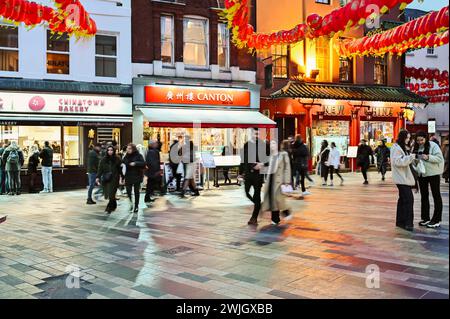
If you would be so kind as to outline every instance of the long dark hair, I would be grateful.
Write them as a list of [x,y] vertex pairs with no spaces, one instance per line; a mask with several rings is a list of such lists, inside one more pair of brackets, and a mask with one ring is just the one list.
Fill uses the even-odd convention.
[[[108,161],[114,161],[116,157],[116,148],[111,145],[106,148],[105,156],[105,160]],[[113,154],[111,156],[108,154],[108,150],[111,149],[113,150]]]
[[407,153],[406,142],[407,139],[409,134],[411,134],[406,130],[401,130],[398,135],[396,142],[402,149],[405,153]]
[[415,142],[414,146],[413,153],[417,154],[420,146],[417,142],[417,138],[420,137],[425,138],[426,141],[424,145],[424,149],[423,153],[425,154],[429,154],[430,146],[430,142],[429,137],[427,133],[423,131],[419,131],[418,133],[417,131],[415,138]]
[[328,142],[327,140],[323,140],[322,143],[321,148],[321,152],[323,152],[328,146]]

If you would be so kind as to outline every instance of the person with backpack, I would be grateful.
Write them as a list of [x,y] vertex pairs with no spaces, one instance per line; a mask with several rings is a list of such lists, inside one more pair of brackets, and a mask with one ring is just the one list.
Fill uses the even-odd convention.
[[125,157],[123,158],[123,162],[126,168],[125,175],[125,185],[128,197],[131,204],[133,203],[132,198],[132,192],[134,189],[134,209],[133,205],[130,205],[130,210],[134,213],[138,213],[139,209],[140,193],[141,184],[143,180],[145,164],[146,164],[144,158],[140,153],[136,145],[131,143],[127,147],[127,151]]
[[42,168],[42,178],[44,187],[41,193],[52,193],[53,191],[52,171],[53,163],[53,150],[50,146],[50,143],[47,141],[45,141],[44,146],[40,153],[40,157],[42,160],[41,164]]
[[12,141],[10,145],[7,147],[3,153],[2,160],[5,164],[5,170],[7,174],[7,180],[9,190],[8,195],[20,195],[21,182],[20,177],[20,170],[24,163],[24,158],[22,150],[18,146],[16,141]]
[[329,156],[330,152],[329,145],[327,140],[323,140],[321,144],[321,148],[319,156],[318,164],[320,167],[320,173],[322,180],[322,186],[327,186],[327,182],[329,173]]
[[292,155],[293,161],[292,166],[293,174],[291,175],[295,176],[295,188],[298,188],[301,184],[302,195],[310,195],[311,193],[306,190],[305,183],[305,179],[307,174],[308,168],[308,162],[309,152],[307,147],[304,143],[302,139],[301,135],[297,135],[293,144],[292,145]]
[[29,188],[29,193],[36,193],[37,191],[35,185],[36,187],[36,179],[38,171],[38,165],[40,164],[40,160],[39,155],[40,154],[39,150],[36,145],[32,145],[30,149],[30,154],[31,154],[28,160],[28,174],[30,175]]

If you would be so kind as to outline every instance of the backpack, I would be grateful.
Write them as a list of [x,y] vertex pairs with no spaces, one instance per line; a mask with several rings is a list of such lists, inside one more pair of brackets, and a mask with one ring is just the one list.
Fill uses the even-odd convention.
[[16,150],[11,150],[9,154],[7,159],[7,163],[10,167],[14,167],[18,168],[20,166],[19,164],[20,160],[18,151]]

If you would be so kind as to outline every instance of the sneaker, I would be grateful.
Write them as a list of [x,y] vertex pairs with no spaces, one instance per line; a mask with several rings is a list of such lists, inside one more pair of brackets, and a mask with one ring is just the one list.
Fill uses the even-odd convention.
[[419,222],[419,226],[426,226],[431,222],[429,220],[427,221],[423,220]]
[[363,181],[365,182],[362,184],[367,185],[370,183],[368,181]]
[[302,192],[303,197],[304,196],[311,195],[312,193],[308,191],[304,191],[306,192]]
[[253,218],[251,218],[248,222],[247,224],[249,225],[253,225],[256,226],[258,224],[257,219]]
[[97,203],[91,199],[88,199],[86,203],[88,205],[93,205]]
[[328,185],[332,187],[334,186],[334,183],[332,182]]
[[344,179],[342,179],[340,183],[340,186],[344,186]]
[[293,216],[291,212],[290,214],[283,218],[284,221],[288,221],[292,220]]
[[271,225],[275,225],[273,226],[279,225],[279,222],[277,222],[271,221]]
[[427,227],[430,228],[436,228],[440,227],[440,222],[429,222],[431,223],[427,224]]
[[49,193],[49,191],[47,190],[44,190],[40,191],[40,193]]

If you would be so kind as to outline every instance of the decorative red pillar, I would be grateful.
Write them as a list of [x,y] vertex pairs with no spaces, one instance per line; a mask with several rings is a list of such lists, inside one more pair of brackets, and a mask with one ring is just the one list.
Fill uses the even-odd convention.
[[[350,141],[349,146],[358,146],[360,142],[360,121],[359,108],[356,108],[351,111],[350,136]],[[356,159],[352,158],[349,163],[352,170],[352,171],[356,171]]]

